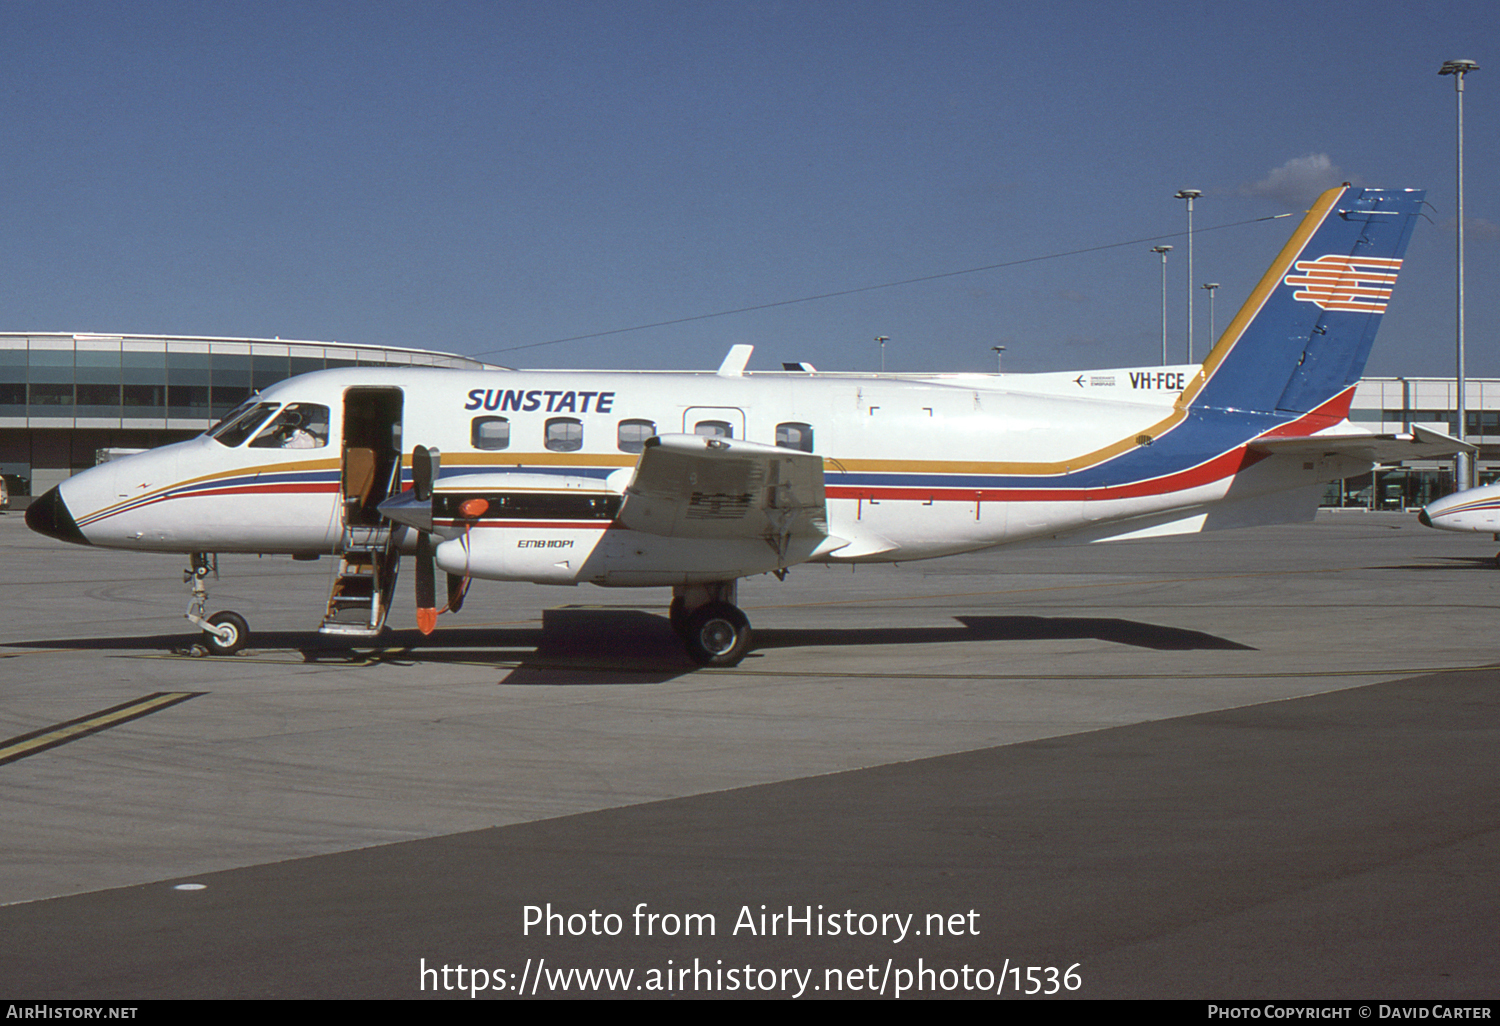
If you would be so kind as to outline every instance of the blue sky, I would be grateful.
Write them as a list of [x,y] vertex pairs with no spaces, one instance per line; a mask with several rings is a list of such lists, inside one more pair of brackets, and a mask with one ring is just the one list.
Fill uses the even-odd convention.
[[[800,358],[826,369],[878,369],[882,334],[890,370],[991,370],[999,343],[1010,371],[1144,365],[1160,361],[1160,265],[1148,241],[1055,259],[1035,259],[1182,231],[1187,217],[1175,190],[1196,187],[1195,283],[1220,282],[1215,319],[1221,329],[1290,232],[1293,218],[1206,230],[1304,208],[1320,187],[1341,182],[1429,189],[1432,222],[1420,224],[1368,373],[1451,375],[1454,331],[1454,91],[1436,69],[1449,57],[1479,61],[1466,90],[1469,373],[1500,377],[1497,176],[1500,147],[1500,18],[1481,2],[1087,3],[571,0],[544,2],[7,2],[0,6],[0,80],[6,89],[4,330],[118,332],[318,339],[448,349],[518,366],[714,368],[732,343],[755,343],[754,369]],[[1185,241],[1177,237],[1168,264],[1168,334],[1174,362],[1185,352]],[[1012,266],[806,302],[787,301],[1016,261]],[[1209,335],[1205,294],[1196,293],[1199,356]]]

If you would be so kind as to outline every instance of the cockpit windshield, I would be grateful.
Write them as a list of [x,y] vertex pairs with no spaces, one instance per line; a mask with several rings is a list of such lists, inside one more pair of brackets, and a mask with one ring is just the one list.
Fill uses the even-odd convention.
[[240,445],[276,410],[279,404],[273,403],[257,402],[253,400],[248,400],[207,431],[207,435],[226,447],[234,447]]

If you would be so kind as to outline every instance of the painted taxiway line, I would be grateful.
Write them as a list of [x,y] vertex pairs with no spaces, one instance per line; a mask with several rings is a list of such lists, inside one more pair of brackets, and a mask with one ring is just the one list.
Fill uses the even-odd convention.
[[206,692],[159,692],[66,722],[47,727],[0,742],[0,765],[2,765],[157,712]]

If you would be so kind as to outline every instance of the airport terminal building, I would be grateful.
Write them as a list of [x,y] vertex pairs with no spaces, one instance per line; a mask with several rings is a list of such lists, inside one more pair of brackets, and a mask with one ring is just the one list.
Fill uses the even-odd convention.
[[[200,433],[254,392],[293,375],[329,368],[361,365],[483,368],[489,365],[469,357],[423,350],[327,342],[191,337],[49,333],[0,333],[0,469],[12,496],[39,495],[72,474],[95,464],[102,450],[150,448]],[[1350,419],[1374,432],[1403,432],[1416,423],[1456,434],[1456,388],[1452,378],[1366,378],[1357,388]],[[1329,485],[1325,506],[1393,509],[1418,507],[1453,490],[1451,462],[1416,461]],[[1481,446],[1477,467],[1480,484],[1500,479],[1500,379],[1470,379],[1467,392],[1467,437]]]
[[254,392],[289,377],[326,368],[358,366],[486,367],[483,362],[467,357],[421,350],[325,342],[189,337],[48,333],[0,333],[0,469],[12,496],[40,495],[73,473],[94,465],[101,450],[149,448],[191,437],[206,429]]
[[[1368,377],[1359,382],[1350,413],[1350,421],[1377,434],[1407,432],[1414,424],[1457,435],[1457,387],[1453,378],[1411,377]],[[1323,501],[1323,506],[1381,509],[1415,509],[1454,491],[1452,460],[1413,460],[1330,485]],[[1466,440],[1480,447],[1476,459],[1476,483],[1483,485],[1500,480],[1500,378],[1468,378],[1466,388]]]

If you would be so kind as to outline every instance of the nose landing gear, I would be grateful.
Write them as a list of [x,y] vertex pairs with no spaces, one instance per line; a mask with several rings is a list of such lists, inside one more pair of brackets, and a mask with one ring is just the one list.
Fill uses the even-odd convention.
[[211,574],[217,579],[217,555],[212,553],[191,553],[191,567],[184,569],[184,583],[192,583],[192,595],[185,614],[186,619],[203,629],[203,644],[211,654],[225,656],[233,655],[244,648],[249,638],[249,627],[244,617],[232,611],[221,611],[208,617],[204,616],[208,598],[207,577]]

